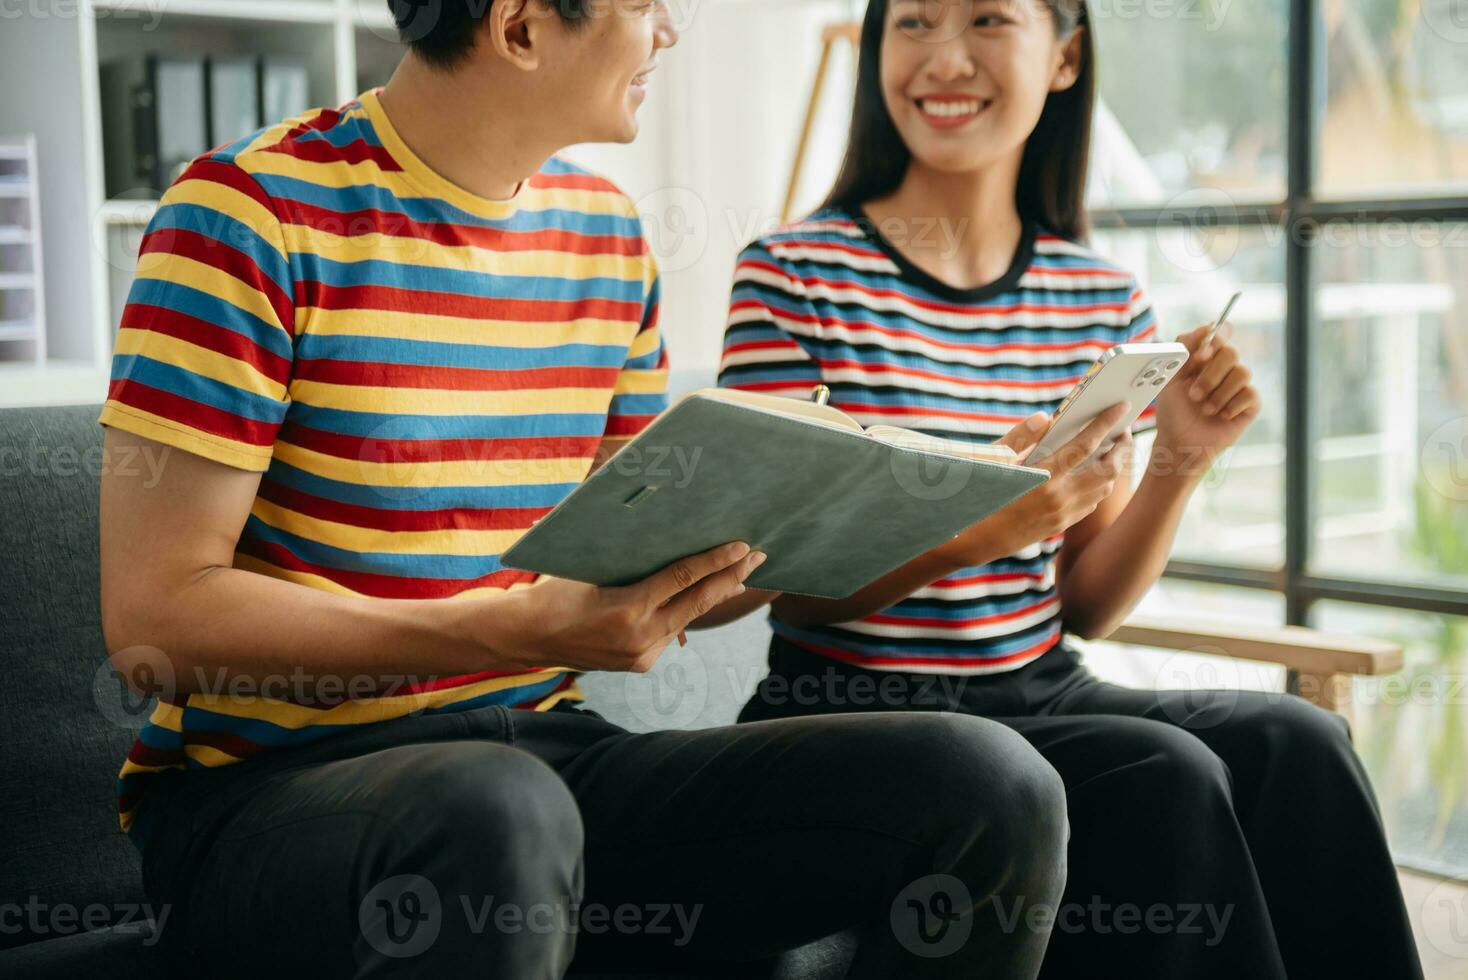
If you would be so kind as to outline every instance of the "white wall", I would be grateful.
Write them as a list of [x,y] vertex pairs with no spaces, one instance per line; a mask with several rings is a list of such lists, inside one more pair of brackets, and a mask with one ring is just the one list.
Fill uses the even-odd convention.
[[[734,261],[745,243],[777,226],[801,125],[819,57],[822,26],[854,16],[851,0],[675,0],[669,6],[684,17],[680,45],[665,53],[641,113],[643,127],[637,143],[627,146],[581,146],[568,155],[615,181],[640,204],[648,237],[664,269],[664,326],[674,367],[673,392],[712,383],[718,360]],[[844,49],[834,57],[798,203],[807,210],[818,202],[833,178],[845,145],[855,58]]]

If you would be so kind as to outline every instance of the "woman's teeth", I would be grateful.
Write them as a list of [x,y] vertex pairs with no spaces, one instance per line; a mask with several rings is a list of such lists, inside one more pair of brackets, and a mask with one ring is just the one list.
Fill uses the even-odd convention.
[[947,118],[976,115],[983,109],[984,103],[979,99],[964,101],[938,100],[922,100],[919,104],[922,111],[930,115]]

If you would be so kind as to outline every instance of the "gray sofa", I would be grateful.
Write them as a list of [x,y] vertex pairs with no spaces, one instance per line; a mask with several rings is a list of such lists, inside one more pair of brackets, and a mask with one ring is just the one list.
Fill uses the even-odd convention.
[[[163,974],[141,888],[137,853],[116,826],[114,778],[147,706],[130,702],[107,668],[99,619],[97,550],[98,482],[103,463],[97,406],[0,411],[0,670],[7,681],[0,690],[0,839],[5,840],[5,859],[0,864],[0,976],[8,978],[155,978]],[[692,636],[689,648],[671,652],[650,675],[598,675],[584,681],[592,708],[630,729],[696,728],[732,722],[739,706],[762,674],[768,630],[758,616],[730,628]],[[843,976],[855,941],[843,933],[786,954],[774,961],[708,975],[777,980],[826,980]]]

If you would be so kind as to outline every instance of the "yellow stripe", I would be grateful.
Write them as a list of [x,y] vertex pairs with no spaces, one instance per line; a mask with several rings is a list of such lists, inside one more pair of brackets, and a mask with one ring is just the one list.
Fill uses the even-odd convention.
[[563,388],[492,391],[462,391],[341,385],[303,380],[298,380],[291,386],[295,399],[303,404],[328,405],[337,410],[374,413],[433,416],[474,415],[517,416],[568,413],[603,414],[608,408],[610,391],[600,388]]
[[623,370],[619,375],[614,390],[614,395],[631,394],[663,394],[667,389],[667,371],[663,369],[646,369],[644,370]]
[[252,510],[252,514],[272,527],[313,541],[328,542],[331,546],[359,553],[381,553],[427,555],[501,555],[524,534],[524,530],[486,530],[452,529],[433,531],[391,531],[359,527],[312,517],[257,498]]
[[[162,200],[161,207],[176,204],[191,204],[218,212],[221,216],[221,227],[217,230],[225,243],[230,244],[228,230],[223,227],[223,218],[228,217],[250,228],[279,253],[282,245],[278,220],[274,212],[251,197],[227,185],[203,178],[195,178],[175,183]],[[217,231],[211,224],[200,231],[211,233]],[[140,261],[151,261],[152,255],[143,257]]]
[[286,401],[288,396],[284,385],[264,375],[249,363],[166,334],[143,329],[125,328],[118,332],[114,350],[117,354],[140,355],[183,369],[248,393],[264,396],[276,401]]
[[[235,554],[233,567],[311,588],[315,588],[335,594],[354,597],[363,595],[321,575],[282,568],[249,555]],[[465,590],[449,597],[454,600],[474,600],[487,598],[532,587],[535,582],[518,582],[507,588],[480,586]]]
[[297,309],[309,333],[325,335],[346,335],[531,349],[551,347],[575,343],[625,348],[638,329],[638,324],[625,321],[588,318],[562,322],[537,322],[464,318],[423,313],[370,310],[331,310],[303,306]]
[[262,472],[268,468],[272,453],[270,447],[258,447],[187,427],[178,422],[114,401],[109,401],[104,406],[99,419],[100,424],[113,427],[222,464],[251,471]]
[[[292,731],[299,731],[317,725],[347,725],[366,724],[393,719],[422,710],[450,705],[494,692],[532,686],[567,673],[565,668],[552,668],[528,674],[491,678],[459,687],[408,694],[350,700],[322,709],[262,698],[245,699],[195,694],[189,697],[189,708],[233,718],[259,720]],[[387,674],[384,679],[390,683],[399,679]]]
[[644,331],[638,334],[629,346],[627,357],[630,360],[654,352],[661,345],[661,337],[660,330],[653,329]]
[[490,252],[481,247],[440,245],[427,239],[376,232],[352,235],[344,235],[296,224],[285,224],[283,228],[284,240],[292,253],[313,254],[330,261],[351,263],[369,260],[428,268],[522,276],[551,275],[574,279],[605,278],[639,283],[643,278],[642,263],[635,257],[611,254],[587,255],[548,250]]
[[146,269],[140,266],[137,273],[137,279],[154,279],[178,284],[198,290],[227,302],[272,326],[287,329],[280,322],[275,309],[261,291],[229,274],[213,267],[177,254],[159,254],[157,261],[149,262]]
[[280,441],[275,448],[275,456],[283,462],[317,476],[357,485],[398,488],[427,487],[492,487],[566,483],[579,483],[584,479],[591,465],[591,457],[520,460],[461,460],[428,462],[384,463],[335,457]]
[[[323,162],[304,160],[285,153],[268,152],[237,156],[237,163],[249,173],[286,177],[333,189],[374,183],[401,199],[423,198],[423,192],[408,173],[401,171],[384,171],[371,159],[351,163],[338,160]],[[526,187],[515,203],[521,213],[547,210],[570,210],[593,216],[632,217],[632,204],[622,193],[562,188],[538,188]]]

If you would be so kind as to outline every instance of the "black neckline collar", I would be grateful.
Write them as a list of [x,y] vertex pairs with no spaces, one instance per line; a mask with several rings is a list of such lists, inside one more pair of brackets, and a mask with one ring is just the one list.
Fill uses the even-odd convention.
[[986,284],[969,288],[956,287],[941,280],[917,266],[881,233],[875,221],[861,205],[845,209],[866,237],[897,265],[905,277],[932,294],[954,302],[971,303],[987,300],[1014,289],[1032,263],[1038,230],[1036,223],[1024,218],[1022,237],[1008,270],[998,279]]

